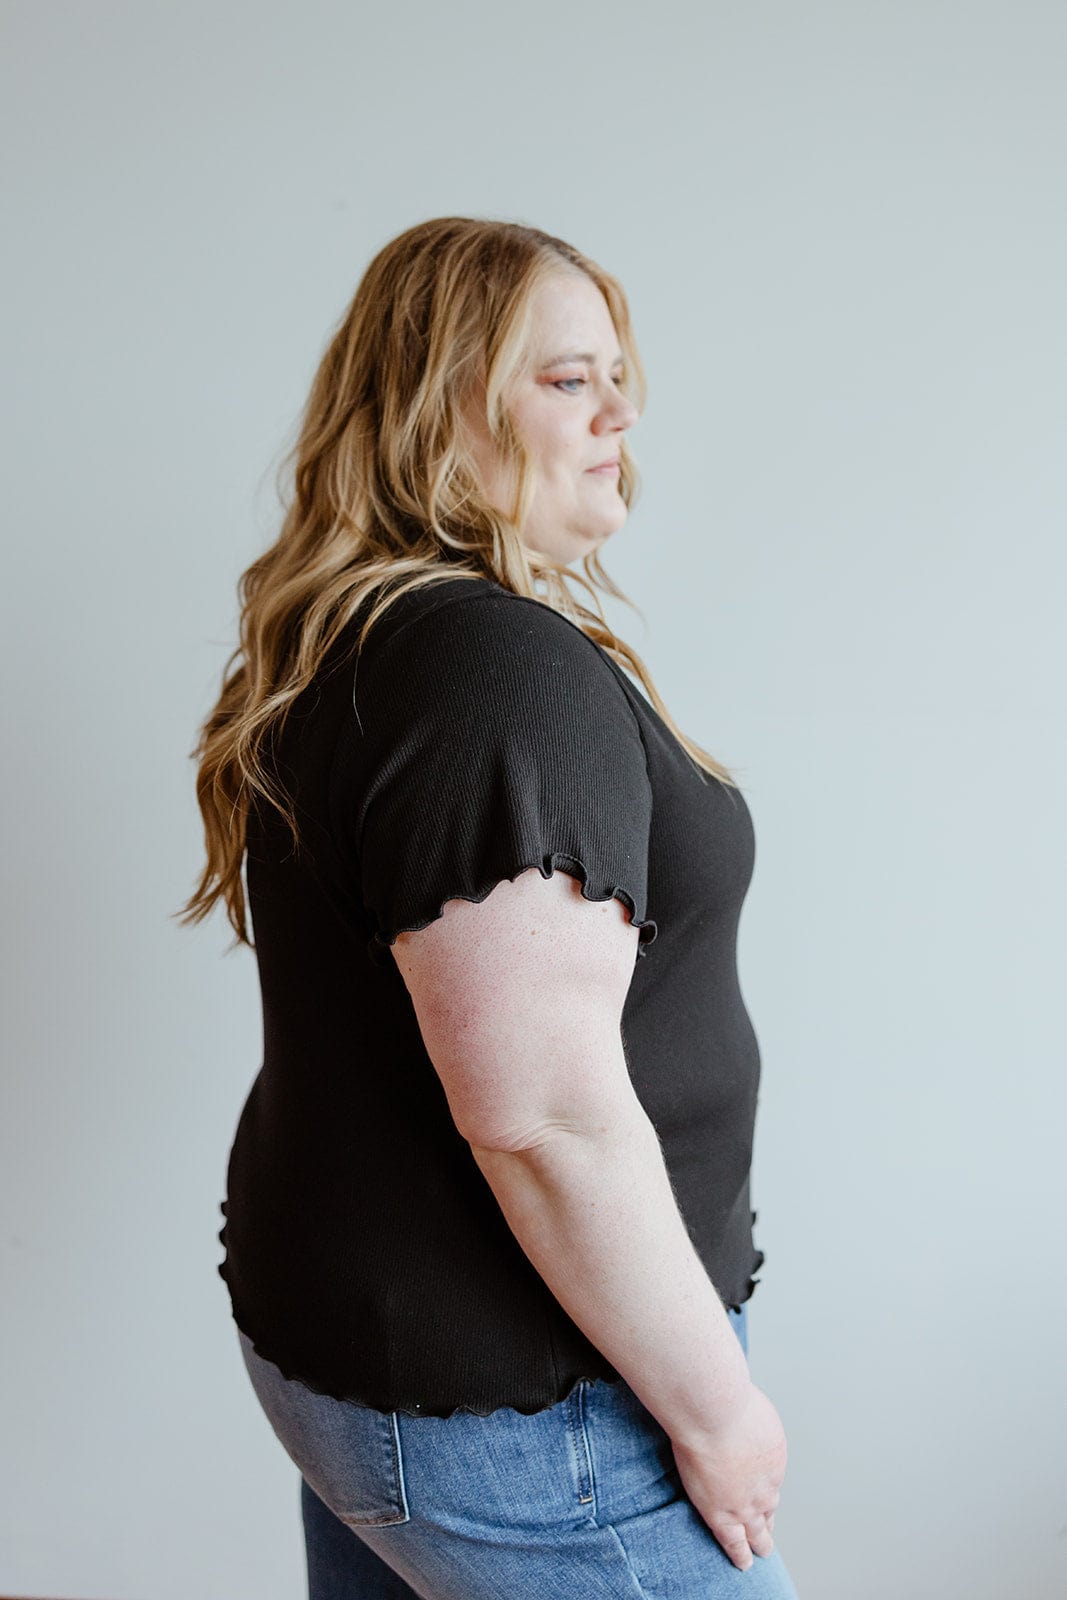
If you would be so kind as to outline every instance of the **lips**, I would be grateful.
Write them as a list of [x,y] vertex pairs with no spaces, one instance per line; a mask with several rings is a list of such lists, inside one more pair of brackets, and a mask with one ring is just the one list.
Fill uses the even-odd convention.
[[597,464],[586,470],[595,471],[607,471],[608,469],[620,467],[621,462],[621,458],[617,456],[608,459]]

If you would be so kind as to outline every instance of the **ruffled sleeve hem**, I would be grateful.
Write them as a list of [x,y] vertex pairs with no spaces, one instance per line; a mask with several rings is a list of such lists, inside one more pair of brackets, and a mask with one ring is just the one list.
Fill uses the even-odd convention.
[[402,925],[391,928],[379,928],[372,934],[367,946],[369,957],[376,966],[387,966],[390,962],[390,949],[401,932],[421,930],[440,918],[449,900],[461,899],[471,903],[483,903],[497,884],[503,881],[513,882],[522,873],[536,866],[545,880],[550,879],[557,868],[580,880],[583,899],[600,903],[613,898],[619,899],[629,911],[631,924],[639,930],[637,957],[643,957],[648,946],[655,940],[658,931],[655,919],[638,917],[638,907],[633,895],[621,885],[607,885],[592,879],[584,863],[574,856],[559,852],[546,852],[539,858],[523,863],[505,878],[498,874],[488,883],[470,892],[458,889],[446,896],[433,912],[416,920],[405,919]]

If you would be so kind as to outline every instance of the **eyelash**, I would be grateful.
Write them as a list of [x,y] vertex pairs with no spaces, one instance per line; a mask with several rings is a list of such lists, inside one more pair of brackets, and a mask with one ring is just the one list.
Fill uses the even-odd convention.
[[[573,383],[586,383],[588,380],[576,377],[563,380],[555,380],[552,386],[559,387],[564,384]],[[613,381],[621,388],[624,384],[625,380],[621,377],[616,377]],[[562,391],[568,393],[572,393],[575,391],[566,390]]]

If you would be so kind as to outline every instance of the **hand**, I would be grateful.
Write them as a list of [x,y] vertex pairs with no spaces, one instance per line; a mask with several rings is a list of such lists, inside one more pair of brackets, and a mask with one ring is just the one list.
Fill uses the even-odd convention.
[[773,1523],[787,1461],[786,1437],[779,1415],[768,1397],[752,1383],[743,1404],[720,1425],[706,1432],[698,1442],[671,1443],[684,1490],[733,1564],[744,1571],[752,1565],[753,1555],[766,1556],[773,1552]]

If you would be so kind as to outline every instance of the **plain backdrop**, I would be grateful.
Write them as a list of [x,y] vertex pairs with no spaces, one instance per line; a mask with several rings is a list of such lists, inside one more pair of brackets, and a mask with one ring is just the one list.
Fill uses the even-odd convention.
[[1064,537],[1067,530],[1067,8],[1048,3],[488,4],[26,2],[2,5],[5,258],[4,857],[0,1591],[111,1600],[286,1600],[305,1593],[296,1472],[258,1412],[216,1268],[225,1157],[262,1049],[256,969],[219,912],[195,929],[172,918],[200,875],[202,840],[190,753],[236,639],[237,577],[278,531],[273,476],[327,339],[375,250],[416,220],[454,212],[526,221],[568,238],[622,279],[649,374],[649,404],[631,436],[643,494],[603,557],[642,615],[612,603],[607,614],[644,656],[679,723],[736,771],[754,815],[758,858],[740,929],[739,972],[764,1059],[752,1194],[766,1263],[750,1307],[751,1372],[782,1413],[791,1454],[775,1536],[804,1600],[1055,1600],[1067,1591],[1064,1220]]

